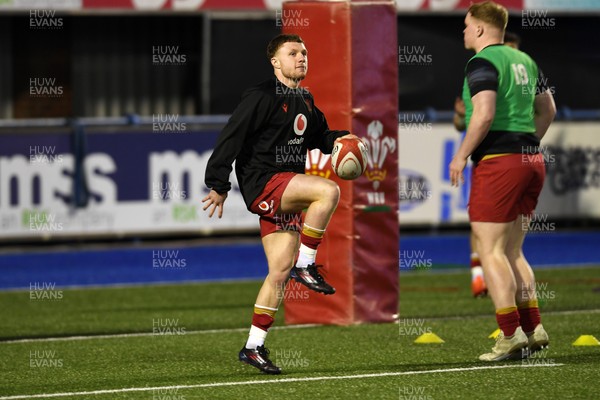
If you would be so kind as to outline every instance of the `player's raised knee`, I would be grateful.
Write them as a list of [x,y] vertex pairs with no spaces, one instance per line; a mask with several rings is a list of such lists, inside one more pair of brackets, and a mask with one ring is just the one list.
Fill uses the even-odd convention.
[[332,204],[337,205],[339,201],[340,194],[340,190],[338,184],[333,181],[324,179],[322,183],[322,188],[323,198],[330,201]]

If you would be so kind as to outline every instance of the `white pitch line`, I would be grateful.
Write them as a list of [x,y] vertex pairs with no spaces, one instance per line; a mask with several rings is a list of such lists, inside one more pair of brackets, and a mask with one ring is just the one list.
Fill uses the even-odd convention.
[[[138,333],[112,334],[98,335],[89,335],[69,336],[59,337],[37,338],[31,338],[0,341],[0,344],[22,343],[43,342],[68,341],[75,341],[101,339],[124,338],[162,336],[180,336],[180,335],[163,335],[150,332],[140,332]],[[181,336],[201,334],[226,333],[239,332],[247,332],[250,328],[229,328],[227,329],[197,330],[195,331],[186,331],[185,335]],[[322,326],[318,324],[305,324],[301,325],[278,326],[270,328],[270,330],[278,330],[299,329],[316,327],[317,326]]]
[[[478,318],[480,319],[487,318],[493,318],[493,314],[479,314],[477,315],[449,316],[447,317],[420,317],[400,318],[400,320],[415,319],[422,319],[428,321],[439,321],[462,320]],[[568,315],[591,314],[600,313],[600,309],[583,309],[579,310],[572,310],[556,311],[542,312],[542,316],[553,315]]]
[[542,313],[542,315],[573,315],[591,313],[600,313],[600,309],[592,309],[584,310],[586,309],[582,310],[573,310],[557,311]]
[[461,372],[496,369],[519,368],[537,368],[561,366],[565,364],[556,363],[558,364],[508,365],[498,365],[430,370],[376,373],[338,376],[330,376],[276,379],[210,383],[206,384],[164,386],[156,387],[139,387],[116,389],[110,389],[89,391],[22,395],[17,395],[0,397],[0,400],[11,400],[60,397],[93,395],[148,391],[161,390],[172,390],[204,388],[249,385],[300,382],[336,380],[357,379],[411,375],[457,372]]
[[[98,335],[86,335],[40,338],[29,338],[9,340],[0,340],[0,345],[4,344],[23,343],[52,342],[59,341],[75,341],[101,339],[124,338],[142,337],[163,336],[173,336],[171,335],[158,335],[152,332],[141,332],[137,333],[112,334]],[[223,329],[202,330],[190,331],[186,331],[186,335],[207,334],[223,334],[237,332],[246,332],[249,328],[227,328]],[[455,316],[456,317],[425,317],[424,320],[431,321],[462,320],[464,319],[483,318],[488,318],[491,316],[487,314],[485,315]],[[600,309],[590,309],[588,310],[570,310],[562,311],[544,312],[543,315],[572,315],[592,313],[600,313]],[[318,324],[304,324],[302,325],[276,326],[269,329],[272,330],[278,330],[299,329],[317,327],[326,325]]]

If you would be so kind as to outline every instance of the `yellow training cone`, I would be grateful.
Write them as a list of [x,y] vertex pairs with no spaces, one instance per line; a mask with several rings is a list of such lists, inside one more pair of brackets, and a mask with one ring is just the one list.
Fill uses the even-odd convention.
[[591,335],[581,335],[576,341],[571,344],[574,346],[600,346],[600,341],[593,336]]
[[425,333],[418,337],[414,342],[415,343],[421,344],[444,343],[444,340],[443,340],[438,336],[434,333],[430,332],[431,333]]
[[500,329],[497,329],[489,335],[488,338],[495,339],[498,337],[501,331]]

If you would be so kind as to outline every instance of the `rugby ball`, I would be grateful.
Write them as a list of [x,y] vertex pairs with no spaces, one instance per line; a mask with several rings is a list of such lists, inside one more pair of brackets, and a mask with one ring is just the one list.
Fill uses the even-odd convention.
[[331,166],[336,175],[345,180],[352,180],[357,178],[363,174],[366,169],[368,160],[368,154],[367,147],[360,139],[348,138],[337,140],[331,154]]

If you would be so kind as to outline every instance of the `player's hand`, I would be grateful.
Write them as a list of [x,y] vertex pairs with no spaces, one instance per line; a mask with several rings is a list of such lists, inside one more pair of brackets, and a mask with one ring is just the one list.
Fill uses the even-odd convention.
[[356,139],[360,140],[366,147],[368,151],[368,144],[366,141],[359,137],[351,133],[348,134],[338,138],[334,141],[334,147],[340,139]]
[[454,186],[459,186],[459,181],[464,184],[464,176],[463,171],[467,163],[467,159],[465,158],[455,156],[452,160],[449,166],[451,185]]
[[204,198],[202,200],[203,203],[206,203],[203,208],[203,211],[206,211],[210,206],[209,217],[210,218],[212,217],[216,209],[218,209],[218,215],[217,213],[218,218],[222,218],[223,212],[223,206],[225,201],[227,197],[227,193],[220,194],[213,190],[211,190],[208,195]]
[[339,140],[344,139],[355,139],[362,140],[359,137],[351,133],[349,133],[349,134],[342,136],[338,138],[334,141],[334,146]]
[[454,110],[459,116],[464,117],[466,113],[466,107],[464,102],[461,97],[456,97],[455,99],[454,106]]

